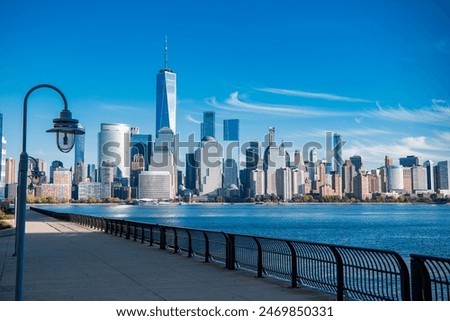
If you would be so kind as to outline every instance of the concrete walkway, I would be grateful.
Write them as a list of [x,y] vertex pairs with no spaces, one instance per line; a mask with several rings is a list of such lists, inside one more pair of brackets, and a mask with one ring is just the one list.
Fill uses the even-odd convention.
[[[227,270],[220,265],[212,263],[203,263],[200,259],[188,257],[115,236],[107,234],[74,224],[59,221],[32,211],[27,211],[27,218],[25,248],[24,300],[44,300],[85,301],[96,300],[103,301],[152,300],[163,301],[190,300],[213,301],[270,300],[296,301],[303,300],[333,300],[334,296],[306,288],[293,289],[288,287],[288,283],[268,278],[259,279],[249,272]],[[13,257],[15,236],[0,236],[0,300],[14,300],[16,259]]]

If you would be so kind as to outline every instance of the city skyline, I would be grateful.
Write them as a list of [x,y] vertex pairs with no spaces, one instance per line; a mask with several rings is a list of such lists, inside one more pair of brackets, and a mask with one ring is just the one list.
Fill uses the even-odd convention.
[[[142,134],[155,134],[156,86],[154,75],[165,65],[164,48],[164,35],[169,37],[171,57],[170,67],[177,71],[177,129],[182,140],[194,131],[198,140],[203,111],[214,111],[216,115],[216,132],[222,132],[222,121],[231,118],[240,119],[240,141],[262,140],[269,126],[277,127],[277,143],[291,141],[295,150],[312,140],[325,145],[325,132],[339,133],[346,142],[342,152],[344,160],[358,153],[368,169],[382,166],[385,154],[397,160],[408,155],[422,156],[422,161],[430,159],[437,161],[450,159],[450,83],[448,79],[450,51],[450,5],[444,1],[405,4],[380,1],[362,6],[357,1],[339,4],[323,1],[319,4],[283,1],[276,8],[263,2],[257,9],[249,4],[239,4],[239,10],[234,10],[237,3],[218,4],[214,9],[201,2],[193,6],[181,3],[165,4],[149,4],[139,2],[122,7],[120,1],[110,4],[104,15],[99,15],[100,6],[98,2],[89,3],[92,8],[87,14],[83,2],[67,6],[71,21],[65,22],[65,16],[53,0],[37,3],[1,3],[0,25],[4,31],[0,37],[0,68],[4,77],[0,79],[0,111],[4,116],[4,134],[7,140],[7,157],[18,159],[21,146],[21,115],[23,94],[36,83],[51,83],[61,89],[67,97],[72,114],[86,129],[85,163],[96,163],[97,137],[101,123],[125,123],[139,128]],[[29,154],[47,161],[60,160],[67,164],[74,163],[74,154],[60,155],[51,136],[45,133],[62,104],[51,92],[41,90],[29,98]],[[157,14],[171,9],[170,17]],[[318,151],[320,159],[325,157],[323,149]],[[31,9],[23,10],[25,4]]]

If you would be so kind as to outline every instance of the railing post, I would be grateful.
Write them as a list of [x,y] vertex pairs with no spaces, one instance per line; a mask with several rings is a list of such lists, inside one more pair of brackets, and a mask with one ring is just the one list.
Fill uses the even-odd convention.
[[291,286],[292,288],[296,288],[297,286],[297,280],[298,276],[297,267],[297,257],[296,252],[294,247],[290,241],[286,241],[286,243],[288,246],[291,252],[291,270],[292,268],[291,277]]
[[130,225],[128,221],[126,223],[126,234],[125,239],[130,239]]
[[399,254],[395,253],[394,256],[399,265],[400,272],[401,288],[401,293],[402,301],[410,301],[411,299],[410,284],[410,278],[408,268],[405,262]]
[[120,225],[120,232],[119,236],[122,237],[124,231],[123,230],[123,220],[119,223]]
[[209,239],[207,234],[204,230],[203,233],[205,240],[205,261],[203,262],[208,263],[209,261],[209,255],[210,257],[209,248]]
[[188,257],[192,257],[193,253],[192,242],[192,238],[191,234],[189,230],[186,230],[186,232],[188,236]]
[[153,246],[153,227],[152,225],[148,225],[149,229],[149,246]]
[[133,233],[134,233],[133,237],[133,241],[135,241],[136,243],[137,239],[137,227],[136,223],[133,223]]
[[174,253],[177,253],[178,251],[178,238],[176,228],[172,228],[174,233]]
[[225,237],[226,241],[226,268],[230,270],[235,270],[235,236],[236,235],[223,233]]
[[262,247],[260,243],[256,237],[253,237],[254,240],[257,245],[258,252],[257,263],[257,276],[258,278],[262,278],[263,270],[263,266],[262,251]]
[[166,247],[166,237],[165,232],[166,230],[164,226],[159,226],[160,230],[160,249],[165,249]]
[[336,287],[337,287],[336,291],[337,296],[336,300],[339,301],[343,301],[344,299],[344,270],[342,257],[338,251],[335,246],[331,246],[329,247],[335,258],[336,264]]
[[144,224],[140,224],[141,226],[141,244],[144,244],[145,240],[145,233]]
[[110,221],[106,219],[104,221],[105,230],[104,228],[104,233],[108,233],[109,229],[109,227]]
[[412,301],[431,301],[432,299],[431,282],[429,273],[426,268],[423,259],[411,256],[411,275],[412,297]]

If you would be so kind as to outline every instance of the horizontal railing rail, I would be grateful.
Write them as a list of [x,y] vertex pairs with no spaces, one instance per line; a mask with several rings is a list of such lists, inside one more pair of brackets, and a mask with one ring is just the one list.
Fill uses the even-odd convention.
[[450,301],[450,259],[414,254],[410,254],[411,264],[411,274],[412,278],[411,282],[412,290],[412,299],[415,301]]
[[[194,256],[203,258],[204,262],[216,262],[231,270],[238,268],[254,272],[257,277],[268,276],[288,281],[292,287],[306,286],[335,294],[337,300],[400,300],[407,301],[411,299],[409,270],[405,262],[398,253],[391,251],[280,239],[177,227],[75,214],[58,213],[40,208],[31,209],[58,219],[79,224],[115,235],[143,243],[148,242],[150,246],[158,246],[162,249],[169,249],[177,253],[184,253],[189,257]],[[449,300],[449,282],[450,260],[436,258],[432,259],[411,255],[416,263],[412,264],[413,299],[418,300],[416,279],[420,270],[433,271],[421,279],[421,291],[427,295],[425,299],[429,299],[427,286],[431,288],[434,294],[431,298],[437,300]],[[423,285],[427,282],[433,285]]]

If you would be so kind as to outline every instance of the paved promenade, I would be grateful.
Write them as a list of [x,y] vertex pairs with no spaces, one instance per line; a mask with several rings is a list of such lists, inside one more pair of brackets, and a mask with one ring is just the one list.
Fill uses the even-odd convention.
[[[28,210],[27,217],[25,248],[24,300],[74,300],[78,301],[103,300],[113,301],[142,300],[172,301],[181,300],[224,301],[247,300],[281,300],[285,301],[314,300],[334,300],[333,296],[307,288],[290,289],[287,283],[268,278],[258,279],[253,274],[243,271],[230,271],[217,264],[203,262],[196,258],[190,258],[143,244],[104,233],[71,223],[63,222]],[[4,232],[0,237],[0,300],[14,300],[16,259],[13,257],[15,236],[6,236]]]

